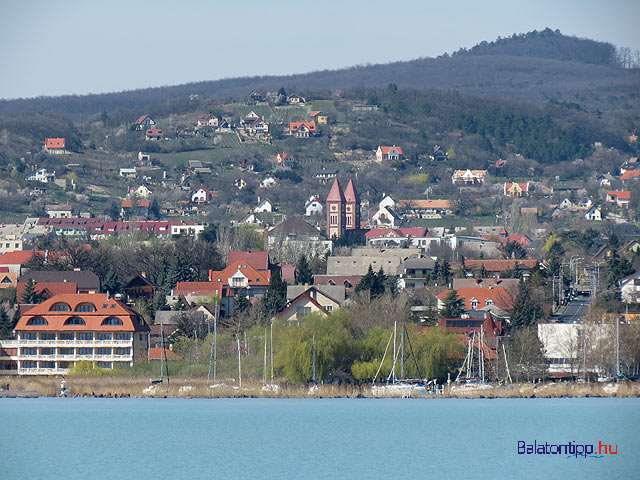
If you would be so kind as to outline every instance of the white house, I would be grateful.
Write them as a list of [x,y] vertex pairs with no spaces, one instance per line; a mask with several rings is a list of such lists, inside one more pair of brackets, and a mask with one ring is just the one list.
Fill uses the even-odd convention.
[[402,147],[397,146],[393,145],[394,146],[379,146],[376,152],[376,160],[381,163],[384,160],[398,160],[403,155],[403,151]]
[[585,219],[592,221],[601,221],[602,219],[601,211],[599,207],[595,206],[594,206],[589,209],[585,215]]
[[46,205],[45,210],[49,217],[50,218],[72,218],[72,206],[68,205]]
[[272,176],[268,176],[261,180],[260,185],[261,188],[269,188],[274,187],[277,183],[276,179]]
[[558,206],[558,208],[563,209],[572,209],[573,207],[573,203],[567,198],[565,198]]
[[621,296],[623,302],[628,303],[640,303],[640,273],[635,273],[620,280],[620,284]]
[[392,207],[385,205],[381,205],[377,211],[372,215],[370,222],[372,226],[381,227],[389,227],[394,228],[399,225],[401,219],[399,215],[395,213]]
[[394,209],[396,205],[396,203],[389,195],[385,195],[384,197],[378,204],[380,208],[384,206]]
[[137,174],[136,168],[120,168],[119,170],[119,174],[121,177],[130,178],[136,178]]
[[256,207],[254,207],[253,212],[256,213],[263,213],[272,212],[273,210],[273,206],[271,202],[267,199],[263,199],[265,200],[260,201]]
[[206,203],[210,202],[213,198],[213,193],[203,186],[201,186],[191,192],[191,202],[197,204]]
[[144,185],[140,185],[140,186],[136,188],[132,187],[129,187],[128,192],[129,196],[133,196],[139,198],[145,199],[152,195],[152,191]]
[[458,185],[456,184],[472,185],[477,184],[481,184],[485,183],[487,172],[486,170],[472,170],[469,169],[465,170],[457,170],[453,172],[452,179],[452,183]]
[[49,173],[46,168],[41,168],[31,172],[25,176],[25,181],[37,181],[43,183],[55,183],[55,171]]
[[318,214],[322,214],[323,210],[323,206],[320,201],[318,196],[314,194],[307,199],[305,203],[305,216],[309,216]]

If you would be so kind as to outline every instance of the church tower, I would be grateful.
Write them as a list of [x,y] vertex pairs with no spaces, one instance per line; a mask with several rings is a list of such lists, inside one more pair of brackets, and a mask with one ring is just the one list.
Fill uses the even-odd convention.
[[350,178],[349,182],[344,192],[345,204],[345,229],[348,230],[360,229],[360,199],[352,179]]
[[329,239],[333,238],[334,234],[338,238],[344,233],[346,220],[345,217],[345,197],[337,178],[336,177],[326,200],[327,223],[326,232]]

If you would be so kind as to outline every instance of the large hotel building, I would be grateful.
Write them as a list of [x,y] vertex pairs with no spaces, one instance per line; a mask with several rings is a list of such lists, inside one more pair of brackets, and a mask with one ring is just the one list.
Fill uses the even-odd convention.
[[132,365],[136,359],[147,359],[150,328],[141,316],[118,300],[111,298],[106,294],[64,294],[55,296],[33,307],[21,316],[14,330],[16,335],[16,340],[0,340],[0,374],[40,375],[55,374],[64,374],[78,361],[84,360],[95,362],[96,366],[103,368],[113,368],[119,365]]

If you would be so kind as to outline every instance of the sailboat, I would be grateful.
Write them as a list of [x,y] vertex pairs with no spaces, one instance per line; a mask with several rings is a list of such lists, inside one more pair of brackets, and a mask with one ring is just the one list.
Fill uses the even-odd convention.
[[270,353],[270,381],[271,382],[267,383],[267,331],[265,327],[264,357],[263,370],[264,384],[261,391],[275,392],[279,391],[280,386],[274,383],[273,349],[273,322],[271,322],[269,339],[270,345],[269,351]]
[[313,336],[312,343],[312,379],[313,385],[309,389],[309,394],[311,395],[316,393],[319,389],[316,378],[316,355],[315,336]]
[[[468,341],[467,353],[462,365],[459,369],[455,382],[457,384],[451,387],[453,391],[461,389],[491,388],[485,381],[484,343],[484,334],[482,325],[478,337],[474,331]],[[477,337],[477,362],[476,364],[474,354],[476,339]]]

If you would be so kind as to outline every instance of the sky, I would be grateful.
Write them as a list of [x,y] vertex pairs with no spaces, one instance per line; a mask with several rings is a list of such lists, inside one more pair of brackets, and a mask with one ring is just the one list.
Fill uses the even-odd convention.
[[287,74],[436,56],[497,38],[549,27],[565,34],[609,42],[617,46],[640,50],[640,1],[636,0],[399,0],[324,0],[313,2],[278,0],[155,0],[149,3],[126,0],[0,0],[0,98],[12,98],[109,92],[242,76]]

